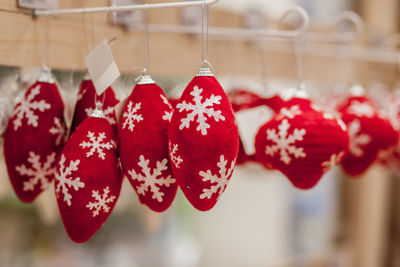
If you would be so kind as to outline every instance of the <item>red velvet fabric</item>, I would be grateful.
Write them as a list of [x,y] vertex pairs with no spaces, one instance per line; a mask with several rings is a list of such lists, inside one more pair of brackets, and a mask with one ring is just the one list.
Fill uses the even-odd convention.
[[11,183],[16,194],[21,201],[29,203],[33,201],[41,192],[47,188],[49,184],[54,178],[54,170],[56,163],[57,156],[65,141],[65,124],[63,115],[64,105],[56,85],[43,82],[36,82],[26,91],[22,99],[14,108],[13,113],[10,118],[4,136],[4,154],[8,172]]
[[338,111],[341,113],[342,119],[346,124],[347,126],[350,138],[350,147],[349,152],[342,161],[342,166],[345,172],[353,176],[358,176],[365,172],[377,158],[379,153],[389,150],[394,149],[398,142],[399,134],[393,127],[389,121],[389,119],[381,116],[377,107],[373,104],[371,100],[364,96],[347,98],[343,104],[338,107]]
[[106,118],[109,122],[113,128],[116,137],[117,135],[118,129],[115,110],[115,106],[119,103],[119,100],[115,97],[115,93],[111,87],[108,87],[101,95],[97,95],[93,82],[90,80],[83,79],[81,83],[78,93],[77,101],[75,107],[74,114],[71,126],[70,134],[72,134],[79,125],[89,116],[91,111],[95,108],[95,101],[102,103],[103,101],[103,111]]
[[261,127],[256,137],[256,156],[263,164],[269,164],[286,175],[295,187],[302,189],[308,189],[314,187],[326,171],[339,162],[343,155],[347,152],[349,144],[349,140],[344,123],[335,118],[332,114],[324,113],[308,99],[297,98],[293,98],[284,105],[278,114],[276,114],[273,119]]
[[119,152],[123,169],[133,187],[137,193],[140,202],[146,205],[151,209],[158,212],[164,211],[170,206],[173,201],[177,191],[178,184],[172,172],[171,165],[168,158],[168,129],[173,110],[161,88],[155,84],[148,84],[144,85],[136,85],[127,100],[121,116],[121,122],[119,126]]
[[79,243],[87,241],[104,223],[112,211],[116,203],[120,193],[122,178],[116,151],[116,146],[113,136],[113,131],[111,126],[106,119],[100,118],[88,117],[80,125],[72,135],[62,151],[60,155],[57,167],[55,183],[56,196],[59,209],[65,228],[70,238],[74,241]]
[[213,77],[201,77],[195,76],[185,89],[173,114],[169,130],[169,139],[171,144],[169,152],[171,161],[178,157],[182,160],[179,165],[172,164],[173,171],[181,189],[191,204],[198,210],[207,211],[215,205],[225,189],[231,177],[237,157],[239,141],[237,127],[231,106],[226,95],[217,80]]

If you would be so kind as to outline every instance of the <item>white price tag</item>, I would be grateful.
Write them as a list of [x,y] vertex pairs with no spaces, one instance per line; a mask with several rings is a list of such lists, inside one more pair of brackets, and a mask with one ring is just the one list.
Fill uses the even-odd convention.
[[274,114],[274,111],[268,107],[264,105],[252,108],[239,111],[235,114],[236,119],[240,136],[246,155],[251,155],[255,153],[255,138],[258,132],[260,127],[272,118]]
[[105,38],[85,59],[85,63],[89,73],[89,75],[93,82],[96,89],[97,94],[101,94],[119,77],[120,73],[113,56],[107,40]]
[[38,9],[57,9],[58,7],[58,0],[18,0],[18,6],[23,8]]

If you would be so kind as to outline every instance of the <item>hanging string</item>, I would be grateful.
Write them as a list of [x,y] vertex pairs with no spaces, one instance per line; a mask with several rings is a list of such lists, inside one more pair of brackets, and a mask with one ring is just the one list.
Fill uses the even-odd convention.
[[45,27],[45,33],[44,48],[42,60],[42,67],[45,68],[47,67],[48,62],[49,44],[49,17],[47,14],[46,18]]
[[148,13],[147,9],[145,10],[144,11],[144,32],[145,36],[144,41],[145,50],[144,57],[145,55],[144,65],[144,69],[147,70],[149,69],[150,63],[150,54],[149,43],[148,24]]
[[298,89],[303,89],[303,72],[302,55],[304,43],[304,39],[301,35],[294,38],[294,51],[296,60],[297,72],[298,85]]

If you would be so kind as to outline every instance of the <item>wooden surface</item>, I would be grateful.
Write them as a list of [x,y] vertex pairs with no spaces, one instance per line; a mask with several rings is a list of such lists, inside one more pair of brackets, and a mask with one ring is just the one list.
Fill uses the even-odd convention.
[[[95,45],[105,38],[119,37],[112,45],[113,54],[121,71],[127,73],[138,72],[138,67],[142,66],[144,61],[144,33],[136,31],[128,32],[119,27],[115,28],[109,23],[107,14],[85,14],[85,26],[83,22],[83,15],[64,15],[50,18],[49,25],[49,36],[48,65],[56,69],[73,70],[84,70],[84,58],[87,53],[85,42],[84,25],[86,29],[86,38],[89,47],[93,47],[92,35]],[[41,65],[43,61],[46,18],[42,17],[35,20],[30,16],[21,14],[0,12],[0,65],[17,66],[24,66]],[[153,75],[174,76],[192,76],[198,69],[201,62],[201,41],[198,37],[180,34],[160,33],[149,33],[150,59],[150,71]],[[212,64],[217,75],[248,76],[259,76],[261,72],[260,49],[249,42],[241,41],[211,40],[209,44],[209,60]],[[355,62],[358,67],[356,72],[354,66],[339,56],[328,58],[317,57],[310,55],[303,56],[304,78],[321,82],[341,81],[350,82],[354,80],[371,80],[371,67],[363,62]],[[272,48],[264,52],[265,62],[268,77],[281,77],[296,78],[297,74],[292,41],[277,42],[270,40],[265,45]],[[210,14],[211,25],[223,27],[241,27],[241,15],[218,9],[218,4],[211,8]],[[149,10],[149,23],[162,24],[179,24],[181,9]],[[60,0],[60,8],[103,6],[108,4],[108,0]],[[378,71],[378,78],[382,80],[381,69],[388,68],[383,77],[390,83],[394,80],[392,74],[397,72],[395,66],[385,66],[380,64],[372,67],[372,71]],[[0,0],[0,5],[3,9],[18,10],[14,0]],[[286,53],[274,51],[273,47],[285,48]],[[91,27],[91,15],[95,26]],[[160,2],[164,0],[146,2]]]

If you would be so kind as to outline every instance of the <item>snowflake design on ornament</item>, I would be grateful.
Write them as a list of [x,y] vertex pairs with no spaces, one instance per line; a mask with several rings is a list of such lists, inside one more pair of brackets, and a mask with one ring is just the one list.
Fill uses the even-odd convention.
[[38,127],[38,121],[39,117],[33,112],[36,110],[43,112],[46,110],[51,108],[51,105],[44,100],[34,101],[35,97],[40,94],[40,85],[38,85],[32,89],[29,94],[24,96],[21,101],[16,107],[14,111],[14,115],[17,115],[13,122],[14,126],[13,129],[15,131],[22,126],[22,121],[25,117],[27,120],[27,125],[30,125],[34,127]]
[[278,114],[276,119],[279,120],[283,119],[284,118],[288,118],[293,119],[296,115],[300,115],[302,113],[299,107],[299,105],[294,105],[289,108],[284,107],[280,110],[279,114]]
[[133,169],[127,172],[133,181],[137,181],[141,184],[136,187],[138,194],[145,195],[147,191],[151,191],[153,199],[157,199],[158,203],[163,201],[164,192],[160,192],[160,187],[163,186],[169,187],[169,186],[177,181],[170,175],[163,177],[162,174],[163,171],[167,170],[167,164],[168,160],[164,159],[156,162],[156,168],[152,169],[148,167],[149,163],[149,159],[145,159],[142,154],[139,158],[138,166],[140,166],[142,171],[138,173]]
[[169,150],[170,158],[175,167],[176,168],[180,168],[180,164],[184,161],[183,160],[178,154],[177,156],[178,148],[178,144],[174,144],[173,146],[171,141],[169,141]]
[[56,189],[56,195],[59,199],[61,192],[64,196],[63,201],[65,201],[69,207],[71,204],[72,196],[69,192],[69,188],[73,188],[75,191],[79,191],[80,188],[84,188],[85,184],[81,182],[79,177],[75,177],[75,178],[71,176],[73,172],[78,170],[78,166],[80,162],[80,159],[75,160],[71,160],[68,167],[64,166],[66,159],[64,154],[62,154],[59,163],[59,168],[55,174],[55,178],[57,182]]
[[133,103],[134,102],[130,101],[127,106],[128,110],[123,113],[123,118],[125,118],[124,122],[123,123],[122,129],[125,129],[128,125],[128,129],[132,132],[135,126],[135,121],[138,122],[143,121],[143,116],[140,114],[138,114],[139,109],[140,111],[141,106],[141,102],[135,104],[135,107],[133,107]]
[[213,118],[217,122],[220,120],[224,121],[225,117],[221,114],[221,110],[216,111],[211,107],[215,104],[220,104],[221,96],[216,96],[212,94],[209,98],[202,102],[203,97],[201,95],[204,89],[199,89],[198,86],[194,86],[193,91],[189,94],[193,96],[194,104],[190,103],[182,102],[177,105],[177,109],[179,109],[179,112],[188,111],[187,116],[181,119],[181,123],[179,127],[180,131],[184,128],[189,128],[191,123],[195,118],[197,116],[196,122],[198,123],[196,130],[201,132],[202,135],[207,135],[207,129],[210,128],[210,124],[207,123],[207,117],[205,117],[205,113],[209,118]]
[[65,126],[58,117],[54,117],[54,122],[53,126],[49,129],[49,133],[56,136],[55,145],[57,146],[65,142],[66,138],[66,130]]
[[173,108],[171,104],[170,104],[168,100],[164,95],[160,94],[161,99],[162,97],[163,103],[169,107],[169,111],[165,111],[163,116],[162,119],[167,121],[171,121],[172,116],[173,112]]
[[95,152],[97,152],[99,158],[103,160],[105,160],[105,154],[104,150],[109,150],[115,147],[115,142],[112,140],[105,142],[104,140],[106,137],[105,132],[100,132],[97,137],[96,137],[94,132],[88,131],[87,137],[89,138],[89,141],[82,141],[79,145],[80,147],[85,148],[91,148],[89,149],[91,150],[86,153],[86,157],[90,157],[94,155]]
[[52,166],[55,161],[56,153],[54,152],[46,156],[46,161],[42,164],[40,160],[40,155],[30,150],[27,162],[31,164],[31,168],[29,168],[23,164],[15,167],[16,171],[21,175],[30,177],[29,181],[23,181],[23,191],[33,191],[36,185],[40,184],[41,190],[45,190],[49,185],[49,182],[53,176],[56,169]]
[[357,100],[355,100],[351,102],[350,106],[348,106],[347,111],[350,115],[351,114],[358,116],[364,116],[370,118],[374,116],[375,114],[375,109],[370,103],[366,102],[361,102]]
[[273,156],[279,151],[280,156],[280,160],[286,164],[290,163],[292,159],[290,156],[292,154],[296,158],[302,158],[306,157],[306,153],[304,151],[302,147],[296,147],[294,144],[298,141],[302,141],[304,136],[306,133],[306,129],[299,129],[295,128],[292,134],[288,134],[288,129],[290,128],[290,124],[288,123],[287,118],[281,121],[279,127],[278,125],[279,132],[276,131],[276,129],[267,129],[267,140],[270,140],[276,144],[274,145],[270,145],[266,146],[265,154]]
[[[111,125],[115,125],[116,123],[115,117],[114,116],[115,112],[114,107],[110,106],[105,109],[103,109],[103,105],[101,102],[97,102],[96,101],[95,106],[99,106],[103,112],[104,116],[104,117]],[[94,110],[94,108],[90,107],[85,109],[87,116],[91,116]]]
[[93,202],[89,202],[86,206],[88,209],[92,211],[92,217],[95,217],[99,215],[102,210],[105,214],[110,212],[110,206],[107,205],[113,203],[116,198],[117,197],[113,195],[109,195],[110,191],[109,186],[108,186],[103,189],[103,194],[101,194],[96,190],[92,190],[92,196],[95,200]]
[[77,102],[81,100],[86,93],[88,89],[87,87],[85,88],[84,89],[79,91],[77,97],[76,102],[77,100]]
[[349,150],[351,154],[357,157],[362,157],[364,154],[364,150],[360,147],[366,145],[370,143],[372,139],[371,136],[364,133],[361,133],[361,128],[360,121],[356,119],[352,121],[351,121],[348,126],[348,132],[350,139],[350,145]]
[[344,152],[342,151],[337,154],[333,154],[331,155],[329,160],[322,162],[321,165],[323,168],[323,172],[327,172],[329,169],[333,167],[341,161],[344,155]]
[[232,174],[235,165],[235,161],[232,161],[229,169],[226,169],[227,161],[223,155],[221,155],[218,163],[216,164],[219,168],[219,175],[212,174],[211,170],[207,170],[206,172],[202,171],[199,172],[199,176],[203,177],[202,181],[205,182],[209,181],[212,184],[210,188],[203,189],[203,193],[200,195],[200,199],[206,199],[204,198],[210,199],[213,195],[218,193],[218,200],[226,188],[229,181],[229,178]]

